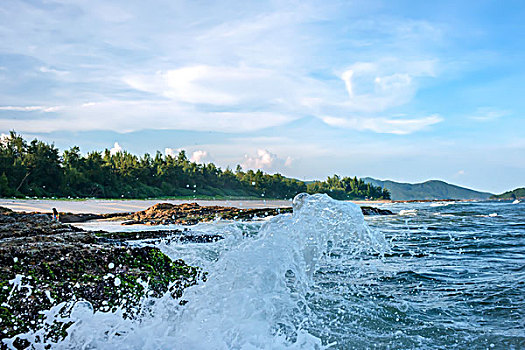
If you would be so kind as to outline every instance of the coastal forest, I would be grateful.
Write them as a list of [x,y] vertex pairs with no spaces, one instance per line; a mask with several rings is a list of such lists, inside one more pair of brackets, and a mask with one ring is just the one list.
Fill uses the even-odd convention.
[[82,155],[79,148],[75,146],[61,153],[55,146],[36,139],[29,142],[13,131],[0,140],[0,197],[24,197],[91,198],[117,198],[136,199],[157,197],[205,197],[224,198],[229,197],[281,199],[289,199],[302,192],[315,193],[326,193],[335,199],[390,199],[390,193],[381,187],[372,185],[356,178],[333,176],[324,181],[317,181],[309,183],[275,174],[271,175],[258,170],[244,170],[238,165],[234,171],[229,168],[223,170],[212,163],[200,164],[190,161],[183,150],[176,156],[165,155],[157,151],[156,155],[145,154],[140,157],[124,151],[113,153],[106,149],[102,152],[95,151]]

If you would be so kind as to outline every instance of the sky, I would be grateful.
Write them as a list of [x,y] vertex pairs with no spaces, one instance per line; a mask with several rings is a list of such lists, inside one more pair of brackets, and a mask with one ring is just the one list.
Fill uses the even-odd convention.
[[136,154],[160,152],[171,155],[182,149],[197,163],[213,162],[222,167],[242,165],[244,169],[260,169],[306,180],[321,179],[334,174],[412,182],[439,179],[466,187],[497,193],[525,185],[525,3],[521,1],[393,1],[239,1],[161,0],[141,1],[57,0],[0,1],[0,133],[15,131],[28,139],[36,138],[53,143],[62,150],[78,144],[83,153],[99,149],[124,150]]

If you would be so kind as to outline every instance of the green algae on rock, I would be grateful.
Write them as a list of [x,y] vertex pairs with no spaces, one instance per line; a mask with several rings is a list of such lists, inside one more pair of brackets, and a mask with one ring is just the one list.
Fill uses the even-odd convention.
[[[0,313],[1,339],[11,338],[16,335],[42,327],[44,318],[43,311],[65,302],[63,312],[67,313],[67,306],[77,301],[84,300],[90,302],[94,311],[114,311],[118,308],[122,309],[126,317],[132,317],[139,312],[140,300],[146,296],[159,297],[168,292],[175,298],[181,298],[183,289],[194,284],[203,276],[198,268],[186,265],[182,260],[173,261],[158,249],[151,247],[127,247],[102,243],[94,234],[71,226],[51,221],[47,215],[13,213],[0,208],[0,294]],[[53,339],[59,339],[65,336],[69,323],[54,324],[47,335]],[[19,349],[28,345],[24,340],[16,339],[12,344]],[[5,348],[6,344],[2,342],[1,348]]]

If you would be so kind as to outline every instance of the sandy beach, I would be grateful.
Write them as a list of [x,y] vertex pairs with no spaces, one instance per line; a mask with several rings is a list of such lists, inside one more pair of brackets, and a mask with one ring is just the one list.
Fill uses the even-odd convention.
[[291,201],[287,200],[203,200],[199,199],[191,200],[174,200],[158,199],[136,200],[110,200],[98,199],[76,200],[25,199],[0,199],[0,206],[9,208],[14,211],[39,212],[51,212],[52,208],[56,208],[60,212],[83,213],[106,214],[106,213],[133,212],[143,210],[158,203],[166,203],[177,204],[197,202],[200,206],[229,206],[241,208],[272,208],[287,207],[291,206]]
[[[290,207],[292,204],[291,200],[205,200],[201,199],[187,200],[174,200],[158,199],[136,200],[113,200],[97,199],[75,200],[29,199],[0,199],[0,206],[8,208],[14,211],[37,212],[51,212],[52,208],[56,208],[60,212],[101,214],[134,212],[143,210],[153,205],[161,202],[165,203],[178,204],[196,202],[202,206],[228,206],[246,209],[253,208],[275,208]],[[380,204],[391,201],[351,201],[357,204]]]

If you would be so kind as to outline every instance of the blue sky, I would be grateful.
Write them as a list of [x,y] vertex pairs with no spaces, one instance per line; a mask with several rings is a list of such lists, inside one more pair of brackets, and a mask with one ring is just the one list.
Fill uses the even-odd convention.
[[366,176],[410,182],[438,179],[477,189],[498,192],[525,185],[525,83],[525,4],[521,1],[265,1],[119,1],[73,0],[22,1],[4,0],[0,3],[0,133],[15,130],[27,138],[35,137],[54,143],[62,150],[78,144],[83,152],[104,148],[123,149],[139,154],[160,150],[168,153],[183,149],[196,161],[265,170],[305,179],[323,178],[332,174]]

